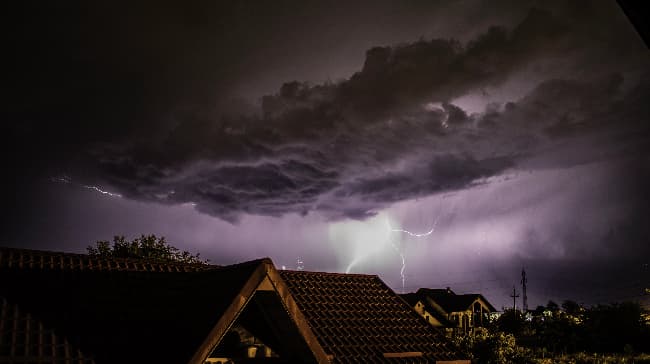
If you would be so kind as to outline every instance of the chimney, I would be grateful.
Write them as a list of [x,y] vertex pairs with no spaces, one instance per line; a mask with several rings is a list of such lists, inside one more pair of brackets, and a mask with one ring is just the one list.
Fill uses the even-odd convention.
[[451,290],[450,287],[446,287],[447,293],[450,294],[451,294]]

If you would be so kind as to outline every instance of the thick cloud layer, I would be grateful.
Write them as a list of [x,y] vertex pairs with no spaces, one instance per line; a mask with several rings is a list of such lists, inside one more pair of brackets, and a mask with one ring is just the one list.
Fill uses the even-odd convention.
[[[149,9],[140,8],[110,25],[111,34],[102,34],[102,25],[80,24],[95,29],[92,40],[81,36],[79,45],[90,46],[93,52],[73,55],[93,57],[77,63],[91,66],[86,78],[70,64],[50,63],[60,70],[43,70],[49,88],[35,89],[15,78],[12,83],[21,100],[9,107],[9,119],[21,120],[8,128],[16,150],[32,158],[52,176],[63,174],[82,184],[103,186],[131,199],[169,204],[193,203],[199,211],[234,223],[244,214],[276,216],[317,211],[332,219],[346,218],[363,219],[396,202],[476,185],[504,172],[570,165],[646,152],[648,111],[644,101],[648,98],[647,53],[618,14],[610,15],[602,5],[589,13],[553,3],[545,8],[531,8],[515,25],[491,27],[466,42],[449,39],[432,39],[368,49],[362,68],[346,80],[313,85],[299,80],[283,84],[275,94],[262,97],[260,106],[232,97],[231,88],[246,70],[231,70],[230,65],[241,65],[243,50],[234,45],[231,54],[210,52],[206,35],[220,34],[222,44],[237,43],[216,29],[220,23],[199,9],[186,9],[192,28],[163,7],[146,17],[167,24],[168,35],[129,32]],[[475,114],[465,110],[460,100],[466,95],[502,92],[504,96]],[[527,83],[526,94],[512,96],[512,86]],[[62,33],[49,35],[55,42],[72,34],[73,27]],[[87,8],[91,15],[116,9]],[[592,32],[593,25],[602,25],[609,30]],[[131,54],[136,64],[131,66],[123,57]],[[217,10],[217,20],[227,18]],[[118,48],[114,56],[105,52]]]
[[[113,1],[100,3],[65,0],[54,2],[21,1],[4,8],[12,21],[2,23],[5,59],[11,63],[2,82],[0,160],[6,171],[0,196],[3,212],[0,245],[83,252],[88,244],[120,233],[132,238],[144,233],[163,235],[177,247],[199,253],[222,265],[269,255],[279,267],[296,268],[298,258],[307,270],[377,273],[395,290],[401,290],[404,271],[405,289],[451,286],[456,292],[482,293],[497,307],[510,305],[511,286],[518,283],[522,265],[529,274],[529,305],[544,304],[550,299],[594,303],[638,297],[648,285],[650,178],[649,128],[650,64],[647,48],[614,2],[471,0],[369,0],[332,2],[283,0],[252,2]],[[392,229],[426,232],[433,234],[417,238]]]

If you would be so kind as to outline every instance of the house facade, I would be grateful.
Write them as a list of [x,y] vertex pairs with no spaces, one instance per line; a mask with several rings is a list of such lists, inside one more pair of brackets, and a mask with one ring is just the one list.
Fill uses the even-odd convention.
[[470,334],[482,329],[490,320],[490,314],[497,311],[481,294],[456,294],[448,287],[445,289],[440,289],[420,288],[417,292],[400,295],[411,307],[431,325],[441,329],[445,329],[448,335],[459,335]]

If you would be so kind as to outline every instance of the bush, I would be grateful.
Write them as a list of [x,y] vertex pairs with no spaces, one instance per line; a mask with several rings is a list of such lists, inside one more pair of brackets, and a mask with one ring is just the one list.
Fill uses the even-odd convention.
[[459,351],[474,362],[482,364],[495,364],[518,363],[524,364],[533,363],[532,352],[528,349],[517,346],[515,338],[512,334],[507,334],[502,332],[492,333],[483,331],[474,335],[458,336],[453,339]]

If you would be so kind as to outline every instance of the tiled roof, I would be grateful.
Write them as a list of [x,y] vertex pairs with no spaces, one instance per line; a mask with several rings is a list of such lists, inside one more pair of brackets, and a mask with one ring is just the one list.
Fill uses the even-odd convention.
[[[69,343],[64,347],[81,349],[84,358],[91,357],[97,363],[186,363],[209,334],[231,303],[235,301],[244,285],[258,267],[271,261],[261,260],[225,267],[206,269],[184,269],[174,265],[116,261],[106,264],[74,255],[62,254],[19,252],[13,249],[0,249],[2,256],[0,260],[0,300],[7,303],[5,312],[28,312],[46,332],[54,332],[57,343]],[[18,338],[0,336],[0,348],[18,353],[33,353],[26,342],[28,335],[12,327],[8,330]],[[3,334],[7,331],[8,325],[23,324],[24,313],[17,320],[5,315],[0,320]],[[53,269],[51,263],[41,264],[41,258],[46,261],[50,258],[57,262]],[[63,360],[62,352],[56,352],[56,358]],[[30,361],[23,356],[15,363]],[[177,267],[168,272],[165,267]]]
[[[445,337],[429,325],[376,276],[328,273],[276,271],[270,258],[223,267],[146,261],[134,259],[111,259],[90,257],[86,255],[0,248],[0,362],[19,363],[73,363],[77,364],[138,363],[199,363],[217,344],[263,282],[267,291],[272,287],[279,299],[277,308],[289,316],[304,341],[290,341],[283,335],[278,337],[285,345],[303,344],[301,357],[310,362],[326,363],[327,355],[336,363],[430,363],[458,358]],[[269,295],[260,295],[256,308]]]
[[43,363],[64,364],[70,363],[83,364],[95,364],[93,360],[82,352],[65,338],[58,335],[51,329],[46,328],[43,323],[14,304],[10,304],[6,299],[0,299],[0,363]]
[[468,294],[456,295],[453,291],[445,289],[435,289],[421,288],[416,292],[420,296],[425,296],[430,298],[443,308],[447,313],[464,311],[468,310],[474,301],[481,299],[488,307],[492,311],[497,311],[481,294]]
[[167,262],[136,259],[112,258],[92,256],[81,254],[67,253],[24,249],[6,248],[0,248],[0,269],[4,268],[73,270],[112,271],[162,272],[191,272],[207,270],[218,267],[212,265],[180,263],[178,262]]
[[415,311],[376,276],[370,275],[325,273],[296,271],[279,271],[326,353],[333,356],[333,363],[390,363],[394,362],[413,363],[424,363],[457,358],[444,335],[426,323]]

